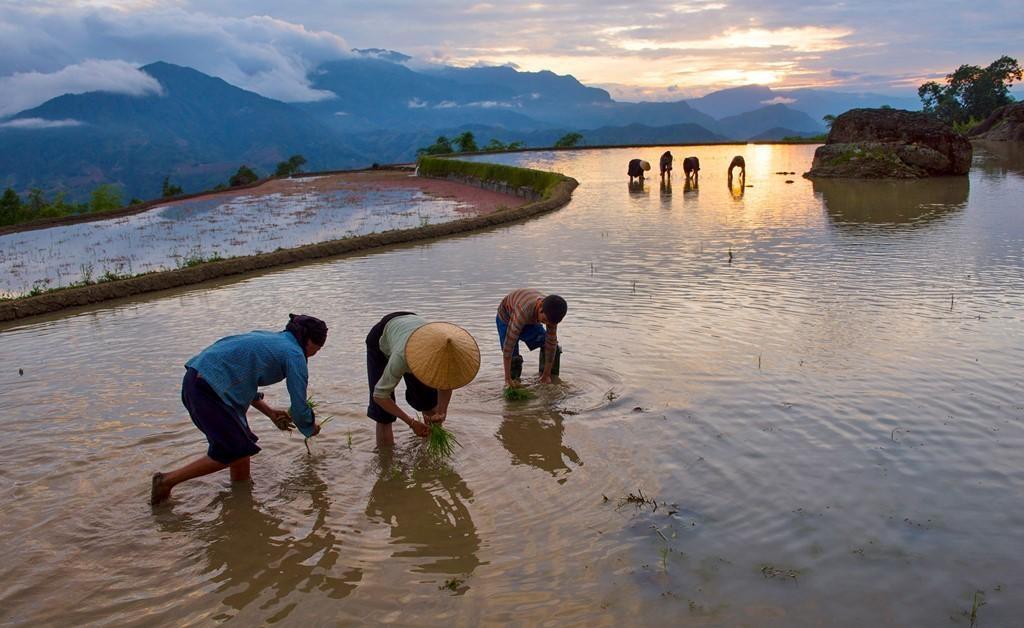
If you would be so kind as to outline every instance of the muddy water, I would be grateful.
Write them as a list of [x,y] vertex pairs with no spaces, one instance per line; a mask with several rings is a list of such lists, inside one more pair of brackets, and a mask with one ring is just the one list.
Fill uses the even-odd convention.
[[[815,183],[775,172],[807,170],[811,146],[693,147],[704,168],[699,189],[687,191],[677,175],[670,192],[651,182],[641,191],[627,188],[624,165],[634,155],[657,163],[658,149],[520,155],[501,159],[565,172],[582,181],[570,206],[534,221],[481,234],[313,264],[6,327],[0,334],[0,383],[4,428],[0,441],[0,623],[204,624],[233,618],[249,623],[475,625],[481,623],[629,625],[660,623],[741,626],[967,626],[974,593],[981,591],[978,625],[1017,626],[1024,615],[1024,381],[1024,219],[1017,201],[1024,191],[1021,155],[979,148],[970,180],[867,184]],[[153,511],[146,504],[149,473],[186,462],[205,448],[178,401],[182,362],[217,338],[239,330],[280,327],[289,311],[318,313],[332,325],[329,343],[311,362],[313,390],[337,416],[307,455],[300,438],[279,434],[259,415],[252,418],[264,450],[254,461],[255,485],[231,488],[224,476],[183,484],[170,507]],[[364,404],[363,336],[380,315],[400,308],[459,322],[474,332],[486,352],[479,380],[456,394],[449,421],[464,447],[446,467],[425,462],[411,434],[403,431],[393,457],[375,454]],[[563,293],[571,310],[560,334],[565,350],[562,381],[528,403],[503,403],[494,311],[504,291],[525,284]],[[746,156],[749,189],[727,190],[723,168],[737,151]],[[624,502],[640,492],[658,505]]]

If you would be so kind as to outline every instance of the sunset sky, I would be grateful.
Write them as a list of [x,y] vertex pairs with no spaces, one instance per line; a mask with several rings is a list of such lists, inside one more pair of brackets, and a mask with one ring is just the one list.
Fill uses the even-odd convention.
[[333,2],[322,0],[229,0],[204,2],[192,0],[0,0],[0,115],[8,115],[62,93],[104,89],[138,94],[154,88],[134,68],[158,60],[187,65],[270,97],[291,101],[315,100],[327,96],[309,86],[307,73],[324,61],[348,55],[351,48],[384,47],[413,56],[412,65],[512,64],[522,70],[551,70],[609,90],[618,100],[672,100],[696,96],[721,88],[756,83],[778,88],[807,87],[913,95],[920,82],[941,76],[963,63],[986,65],[1003,54],[1024,58],[1024,13],[1019,2],[875,1],[805,3],[792,1],[696,0],[677,2],[478,2],[379,0],[367,2]]

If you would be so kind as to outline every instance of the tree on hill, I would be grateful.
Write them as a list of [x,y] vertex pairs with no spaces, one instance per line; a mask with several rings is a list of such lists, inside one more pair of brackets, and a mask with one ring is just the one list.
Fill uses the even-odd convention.
[[259,176],[251,169],[247,165],[242,165],[235,174],[230,177],[229,182],[229,187],[237,187],[251,184],[259,180]]
[[486,152],[513,150],[517,150],[523,147],[523,143],[518,141],[511,142],[506,144],[497,139],[493,138],[481,149]]
[[417,154],[435,155],[444,154],[448,154],[454,152],[451,142],[446,136],[440,136],[436,139],[435,143],[427,147],[418,149]]
[[479,148],[475,141],[475,138],[472,132],[467,131],[453,138],[453,142],[459,146],[459,152],[478,152]]
[[577,146],[583,139],[583,135],[577,132],[571,132],[564,135],[555,142],[554,147],[557,148],[569,148]]
[[923,104],[923,110],[951,124],[961,125],[972,120],[982,121],[997,108],[1014,102],[1008,88],[1015,82],[1024,79],[1024,74],[1016,59],[1004,55],[985,68],[971,65],[962,65],[954,72],[946,76],[945,85],[930,80],[919,87],[918,94]]
[[280,162],[277,164],[274,176],[279,177],[289,177],[297,173],[301,172],[301,169],[307,162],[306,158],[301,154],[297,154],[290,157],[288,160]]
[[826,114],[822,119],[827,129],[831,129],[832,125],[837,117],[831,114]]
[[170,183],[169,176],[165,176],[162,185],[162,197],[167,198],[180,195],[184,192],[181,187]]
[[28,193],[25,204],[25,208],[29,216],[32,217],[38,216],[43,213],[47,206],[43,191],[39,188],[31,188]]
[[120,190],[116,185],[110,184],[103,184],[92,191],[88,205],[88,211],[93,213],[107,211],[120,208],[122,205],[122,199]]
[[0,225],[11,225],[18,221],[21,208],[21,200],[17,193],[11,188],[7,188],[0,199]]

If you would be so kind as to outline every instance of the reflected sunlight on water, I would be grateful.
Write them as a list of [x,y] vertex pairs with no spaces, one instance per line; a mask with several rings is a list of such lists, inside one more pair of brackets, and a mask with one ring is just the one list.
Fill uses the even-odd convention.
[[[1024,508],[1017,496],[1024,480],[1024,332],[1024,220],[1015,201],[1024,191],[1024,156],[979,147],[970,179],[867,183],[804,180],[814,148],[807,146],[675,147],[676,160],[699,154],[702,168],[698,189],[650,178],[641,190],[627,187],[625,164],[634,156],[655,162],[660,148],[496,155],[489,159],[564,172],[582,182],[569,206],[541,219],[471,235],[330,260],[2,327],[0,385],[8,421],[0,443],[3,551],[0,622],[204,623],[232,618],[261,623],[537,623],[753,625],[964,625],[974,591],[985,592],[985,625],[1011,625],[1022,616]],[[307,457],[301,438],[284,436],[254,416],[264,450],[254,461],[253,487],[230,489],[224,476],[182,485],[171,507],[153,512],[146,504],[149,474],[201,454],[205,443],[179,404],[182,362],[218,337],[242,330],[280,327],[295,310],[321,315],[332,328],[330,341],[310,363],[313,392],[337,415]],[[374,453],[372,424],[365,417],[363,337],[380,315],[401,308],[464,325],[480,341],[484,361],[477,381],[456,393],[448,421],[462,444],[450,466],[426,463],[414,438],[403,431],[392,457]],[[504,403],[494,312],[505,292],[527,284],[566,296],[571,310],[559,333],[564,349],[561,383],[527,402]],[[730,191],[724,170],[734,154],[746,155],[748,189]],[[624,501],[638,490],[657,504]],[[280,402],[283,386],[267,392]]]

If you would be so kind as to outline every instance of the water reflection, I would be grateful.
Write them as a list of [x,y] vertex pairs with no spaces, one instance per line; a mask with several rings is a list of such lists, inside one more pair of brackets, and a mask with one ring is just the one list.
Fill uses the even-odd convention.
[[1003,177],[1009,172],[1024,176],[1024,143],[1017,142],[976,141],[972,143],[975,148],[975,157],[973,165],[977,167],[987,176]]
[[628,183],[628,189],[629,193],[633,196],[646,195],[648,191],[645,186],[643,181],[632,182],[632,181]]
[[662,177],[660,184],[660,191],[663,196],[670,196],[672,193],[672,188],[671,177],[669,176],[667,177]]
[[480,539],[466,503],[473,500],[473,492],[454,469],[422,464],[405,465],[391,452],[381,452],[379,476],[371,491],[365,513],[370,520],[382,525],[390,525],[392,542],[399,547],[392,553],[393,557],[414,559],[420,572],[450,575],[468,576],[481,564],[477,554],[480,548]]
[[823,199],[827,214],[835,226],[889,225],[894,226],[921,226],[945,217],[951,212],[962,209],[967,202],[969,191],[969,179],[965,177],[943,177],[921,180],[884,180],[816,179],[812,181],[814,193]]
[[[330,508],[327,484],[321,480],[312,465],[303,465],[281,485],[292,494],[284,496],[290,500],[308,498],[309,506],[298,511],[310,512],[313,520],[290,525],[274,513],[275,508],[262,503],[254,497],[252,484],[240,483],[217,495],[203,511],[217,513],[212,521],[200,521],[201,514],[183,516],[169,515],[159,522],[164,532],[176,535],[186,531],[200,540],[207,558],[201,572],[216,586],[215,593],[222,595],[221,603],[239,613],[256,602],[262,610],[272,609],[274,619],[283,619],[298,605],[293,599],[282,608],[274,608],[297,590],[304,592],[321,591],[329,598],[342,599],[352,593],[362,578],[362,569],[339,566],[340,541],[326,521]],[[227,619],[235,614],[225,610],[219,619]],[[298,531],[306,532],[302,538],[295,538]]]
[[558,479],[559,483],[564,483],[571,469],[566,460],[577,466],[583,465],[576,451],[563,444],[564,429],[562,415],[557,410],[546,409],[519,412],[505,411],[496,436],[511,456],[513,464],[528,465],[547,472]]

